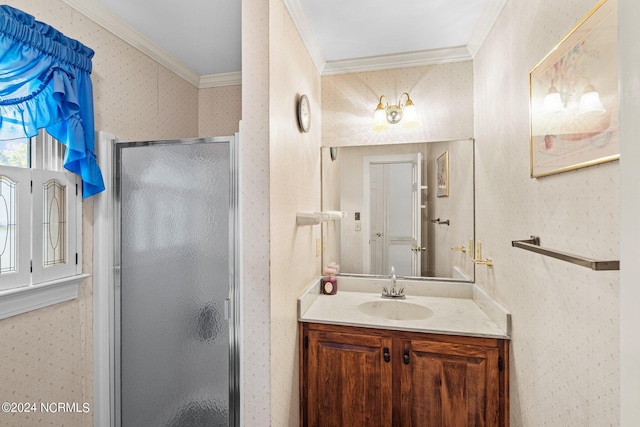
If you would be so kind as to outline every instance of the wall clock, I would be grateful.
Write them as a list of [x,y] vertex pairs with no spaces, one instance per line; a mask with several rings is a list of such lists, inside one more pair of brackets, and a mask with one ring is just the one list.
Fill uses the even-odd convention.
[[297,116],[298,120],[298,124],[302,132],[307,132],[309,131],[311,116],[309,101],[307,95],[301,95],[298,101]]

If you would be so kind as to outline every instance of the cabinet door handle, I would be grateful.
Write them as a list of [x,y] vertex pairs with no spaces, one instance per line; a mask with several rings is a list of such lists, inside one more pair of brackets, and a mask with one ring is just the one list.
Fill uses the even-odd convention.
[[390,351],[388,347],[384,347],[383,352],[384,361],[387,363],[389,363],[391,358],[390,355]]
[[403,360],[404,364],[408,365],[410,362],[410,357],[409,350],[407,349],[405,349],[403,353]]

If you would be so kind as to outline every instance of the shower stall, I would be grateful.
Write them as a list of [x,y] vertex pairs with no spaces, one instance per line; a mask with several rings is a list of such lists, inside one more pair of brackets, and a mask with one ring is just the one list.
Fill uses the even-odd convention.
[[110,309],[110,425],[126,427],[147,425],[172,427],[185,426],[239,426],[239,279],[237,273],[238,176],[236,136],[198,139],[138,142],[113,142],[112,170],[113,174],[113,268]]

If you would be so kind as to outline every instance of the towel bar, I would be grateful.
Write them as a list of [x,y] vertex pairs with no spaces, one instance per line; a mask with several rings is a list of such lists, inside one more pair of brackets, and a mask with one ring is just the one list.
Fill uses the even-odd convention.
[[443,225],[443,224],[448,226],[450,225],[450,221],[448,220],[441,221],[440,218],[435,218],[437,219],[432,219],[430,220],[431,222],[439,225]]
[[512,241],[512,246],[530,251],[558,259],[578,265],[590,268],[595,271],[614,270],[620,270],[620,262],[617,260],[596,260],[542,247],[540,247],[540,238],[532,235],[530,239]]

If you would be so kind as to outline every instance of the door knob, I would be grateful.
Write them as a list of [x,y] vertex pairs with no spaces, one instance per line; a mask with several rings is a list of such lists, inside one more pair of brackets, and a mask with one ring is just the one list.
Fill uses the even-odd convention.
[[417,252],[423,252],[427,250],[426,247],[421,247],[413,246],[411,249],[412,251]]
[[383,235],[379,232],[377,232],[376,235],[377,237],[381,237]]

